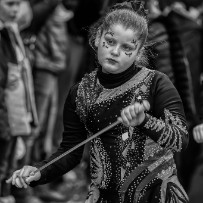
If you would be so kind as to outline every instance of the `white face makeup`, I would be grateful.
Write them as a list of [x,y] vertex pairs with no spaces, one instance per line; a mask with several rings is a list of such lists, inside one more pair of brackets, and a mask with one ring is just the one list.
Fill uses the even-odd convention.
[[4,22],[11,22],[15,20],[16,20],[17,14],[18,14],[21,1],[22,0],[0,0],[0,20]]
[[102,35],[97,37],[96,41],[97,41],[96,45],[98,48],[98,58],[99,62],[102,67],[102,71],[106,73],[111,73],[115,74],[120,73],[128,69],[136,60],[138,56],[138,52],[140,47],[140,43],[136,40],[136,34],[134,30],[129,28],[130,29],[126,29],[122,24],[113,24],[108,31],[103,31]]

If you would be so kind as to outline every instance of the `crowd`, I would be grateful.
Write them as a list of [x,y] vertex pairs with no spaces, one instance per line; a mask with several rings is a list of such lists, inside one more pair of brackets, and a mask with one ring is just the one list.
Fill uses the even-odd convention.
[[[88,29],[92,25],[104,15],[113,4],[125,2],[122,0],[10,0],[0,0],[0,203],[28,203],[59,202],[84,202],[86,198],[90,184],[90,179],[89,175],[90,165],[89,155],[90,143],[85,144],[82,160],[78,166],[53,182],[34,187],[20,188],[6,182],[12,175],[14,171],[26,165],[34,165],[49,157],[60,145],[64,129],[64,107],[67,96],[73,85],[82,79],[86,72],[91,73],[96,65],[94,48],[89,40]],[[144,5],[148,12],[149,32],[145,48],[147,59],[143,58],[143,63],[150,70],[157,70],[167,75],[179,93],[184,109],[189,137],[189,142],[186,149],[174,155],[180,182],[188,195],[190,203],[199,203],[203,201],[203,194],[201,190],[203,183],[203,167],[202,163],[203,157],[203,90],[202,86],[203,78],[203,5],[202,0],[144,0]]]

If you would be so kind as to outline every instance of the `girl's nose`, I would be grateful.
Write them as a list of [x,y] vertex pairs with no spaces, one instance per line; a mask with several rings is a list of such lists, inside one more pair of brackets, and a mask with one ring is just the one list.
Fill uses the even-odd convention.
[[113,46],[112,53],[113,55],[118,56],[120,53],[119,46],[115,46],[114,48]]

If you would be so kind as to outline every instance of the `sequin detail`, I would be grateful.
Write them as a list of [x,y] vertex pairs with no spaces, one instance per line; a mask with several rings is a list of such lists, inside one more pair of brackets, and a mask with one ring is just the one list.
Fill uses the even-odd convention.
[[[153,77],[153,74],[149,74],[149,71],[145,71],[147,70],[144,68],[139,72],[127,82],[120,86],[115,88],[111,89],[102,88],[103,90],[99,96],[96,102],[97,103],[105,102],[105,101],[114,99],[118,97],[118,96],[130,91],[136,87],[141,87],[136,91],[135,89],[135,94],[136,94],[139,92],[137,91],[142,92],[146,94],[147,89],[148,89],[146,85],[147,84],[149,84],[149,79],[150,81]],[[137,99],[139,100],[141,97],[142,99],[141,95],[138,95]],[[145,80],[146,84],[144,84],[143,83],[143,79]],[[152,71],[151,73],[153,73]]]
[[112,173],[111,166],[108,155],[104,149],[101,142],[100,138],[97,138],[92,141],[90,156],[91,154],[91,163],[90,161],[91,167],[91,179],[94,184],[95,185],[100,188],[102,189],[106,189],[110,180],[111,174]]
[[[156,142],[150,137],[138,128],[134,127],[129,128],[120,124],[92,141],[90,154],[91,160],[91,173],[92,185],[98,189],[90,191],[88,199],[100,203],[104,202],[109,203],[116,202],[121,203],[124,201],[130,203],[138,203],[145,196],[145,192],[154,184],[158,184],[176,170],[173,160],[173,153],[171,149],[176,150],[180,149],[182,145],[182,141],[181,132],[187,132],[185,128],[177,117],[172,115],[169,111],[165,110],[165,120],[157,119],[150,116],[144,128],[149,129],[153,135],[153,131],[161,137]],[[94,71],[83,78],[78,88],[76,103],[76,111],[88,131],[90,136],[115,121],[120,114],[120,110],[136,101],[140,102],[145,99],[148,100],[150,96],[150,90],[155,73],[155,71],[143,68],[127,82],[118,87],[111,89],[104,88],[99,82],[97,78],[97,71]],[[165,140],[165,133],[172,138]],[[156,194],[159,201],[161,192]],[[176,137],[175,142],[172,136]]]
[[144,126],[145,128],[150,129],[157,132],[162,132],[157,142],[159,145],[167,149],[170,149],[178,152],[181,151],[182,147],[182,134],[188,134],[186,126],[183,126],[182,122],[181,121],[177,115],[175,117],[169,110],[165,109],[164,108],[165,121],[156,118],[149,115],[149,119],[145,125]]
[[89,74],[86,74],[83,78],[78,87],[77,95],[76,100],[76,113],[79,115],[82,122],[86,123],[86,119],[88,115],[88,110],[91,105],[95,103],[95,102],[102,90],[102,88],[101,86],[97,84],[97,79],[96,74],[97,76],[97,69]]

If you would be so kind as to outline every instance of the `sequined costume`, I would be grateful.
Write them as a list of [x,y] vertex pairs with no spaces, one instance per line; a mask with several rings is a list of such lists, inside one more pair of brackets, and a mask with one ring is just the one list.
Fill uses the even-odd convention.
[[[173,152],[178,152],[187,145],[188,137],[185,118],[181,100],[176,90],[166,75],[157,71],[150,70],[146,68],[132,68],[114,76],[111,74],[108,75],[96,70],[89,74],[85,75],[81,82],[72,88],[65,105],[64,114],[64,125],[65,129],[62,143],[59,149],[48,161],[49,161],[69,148],[80,142],[89,136],[97,132],[115,121],[123,108],[136,101],[141,102],[145,99],[149,101],[151,107],[149,112],[146,112],[146,116],[144,121],[139,127],[126,127],[120,124],[110,130],[92,141],[90,154],[91,162],[91,179],[92,181],[86,203],[161,203],[184,203],[188,202],[187,196],[177,178],[176,171],[176,167],[173,156]],[[83,148],[81,148],[43,171],[41,180],[37,182],[44,183],[54,179],[53,177],[63,174],[74,167],[80,160]]]

